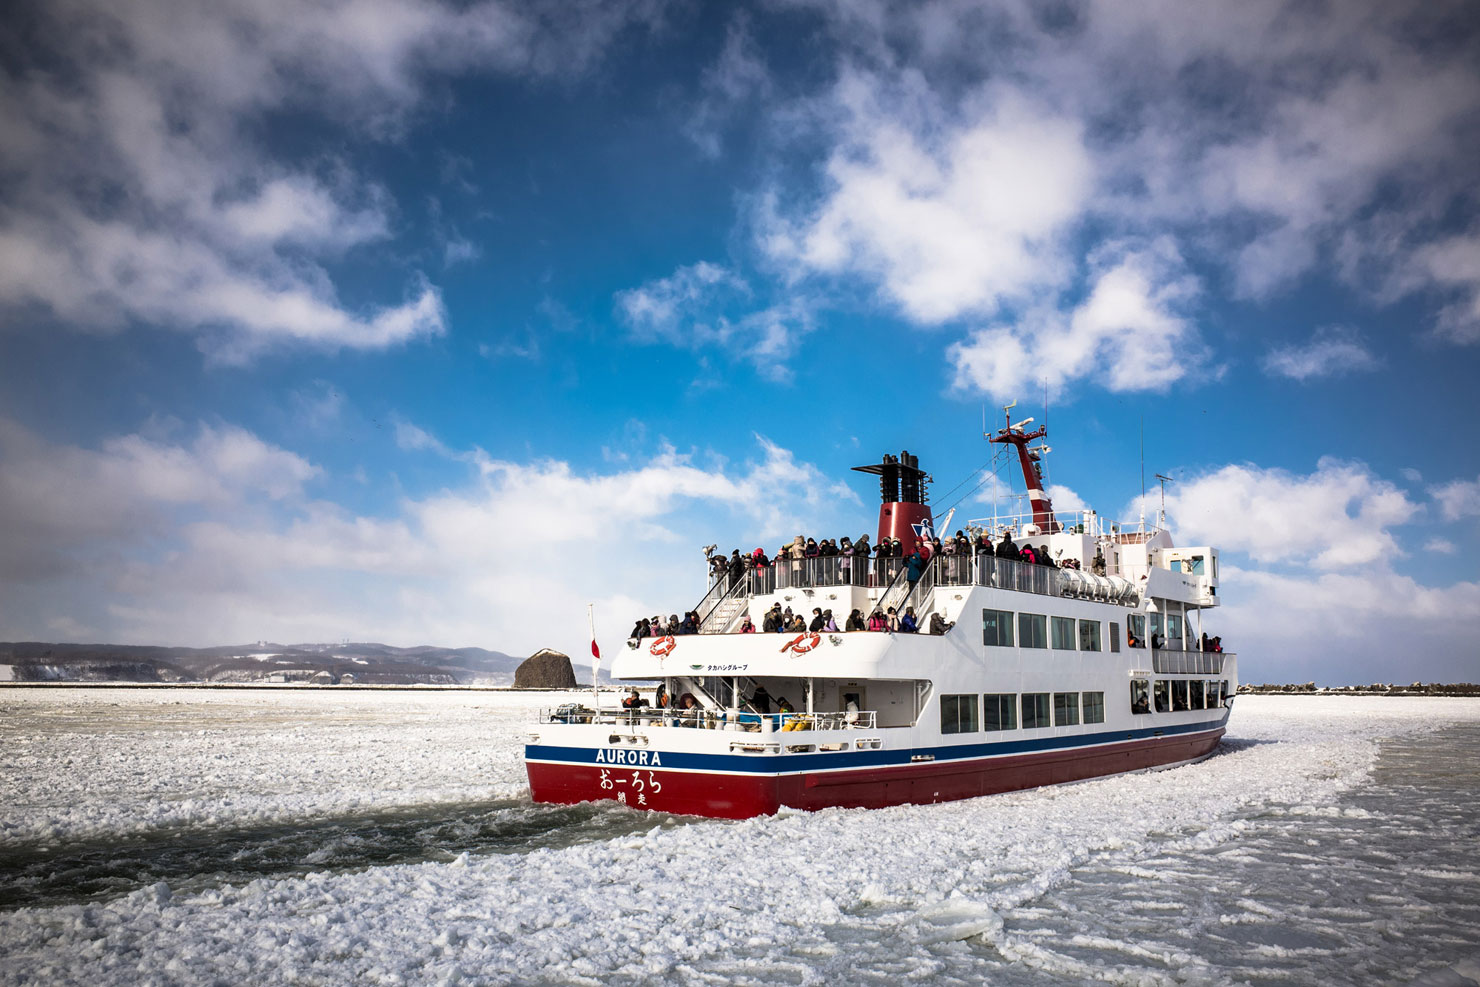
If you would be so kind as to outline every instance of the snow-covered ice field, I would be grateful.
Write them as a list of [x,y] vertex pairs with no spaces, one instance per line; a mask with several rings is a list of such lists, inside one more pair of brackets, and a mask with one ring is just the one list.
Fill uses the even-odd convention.
[[1480,946],[1480,700],[1247,696],[1237,700],[1229,737],[1213,759],[1169,771],[943,805],[791,814],[736,823],[681,819],[609,807],[529,805],[519,756],[529,714],[564,697],[510,693],[1,689],[0,703],[0,983],[587,984],[1390,984],[1470,984]]

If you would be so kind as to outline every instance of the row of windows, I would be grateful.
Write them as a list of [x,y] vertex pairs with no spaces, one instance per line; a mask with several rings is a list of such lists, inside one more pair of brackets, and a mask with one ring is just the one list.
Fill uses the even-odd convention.
[[[1035,614],[983,609],[984,645],[1012,647],[1014,643],[1014,626],[1018,645],[1024,648],[1052,648],[1062,650],[1102,651],[1101,625],[1099,621]],[[1110,652],[1120,652],[1119,624],[1110,622]]]
[[1162,712],[1209,709],[1221,707],[1230,695],[1228,681],[1178,680],[1154,680],[1154,686],[1145,678],[1137,678],[1130,681],[1131,709],[1133,713],[1146,714],[1153,711]]
[[1027,729],[1040,727],[1103,723],[1105,719],[1104,692],[1068,692],[1062,693],[989,694],[979,696],[973,694],[942,695],[941,700],[941,733],[952,734],[1013,730],[1018,728],[1020,709],[1022,728]]

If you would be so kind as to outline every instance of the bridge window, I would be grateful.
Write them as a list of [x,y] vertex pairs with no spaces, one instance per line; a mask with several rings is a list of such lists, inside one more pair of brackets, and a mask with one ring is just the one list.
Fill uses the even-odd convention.
[[1050,693],[1031,693],[1021,695],[1022,725],[1024,729],[1050,726]]
[[942,695],[941,700],[941,733],[946,734],[977,732],[979,728],[977,718],[977,695]]
[[1013,613],[1008,611],[983,609],[984,635],[984,645],[1010,647],[1014,644],[1013,633]]
[[1016,694],[988,694],[983,697],[984,705],[984,721],[983,730],[988,731],[1016,730]]
[[1157,713],[1170,711],[1169,684],[1167,680],[1156,680],[1154,684],[1154,707]]
[[1086,724],[1103,723],[1105,718],[1104,701],[1104,692],[1085,692],[1081,694],[1083,721]]
[[1021,613],[1018,615],[1019,645],[1023,648],[1044,648],[1048,647],[1046,615]]
[[1073,650],[1075,646],[1074,631],[1075,619],[1055,616],[1051,620],[1052,648],[1060,650]]
[[1054,693],[1053,697],[1054,713],[1054,723],[1058,726],[1079,725],[1079,693]]
[[1101,626],[1098,621],[1080,620],[1078,624],[1079,636],[1079,649],[1086,651],[1101,651]]
[[1151,713],[1149,694],[1149,681],[1143,678],[1130,680],[1131,708],[1133,714],[1147,714]]

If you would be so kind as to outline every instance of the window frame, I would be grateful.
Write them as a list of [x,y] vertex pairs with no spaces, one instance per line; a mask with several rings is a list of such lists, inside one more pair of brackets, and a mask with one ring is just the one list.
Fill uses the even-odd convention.
[[1188,681],[1189,699],[1189,708],[1197,710],[1206,709],[1206,697],[1204,680],[1193,679]]
[[[1011,611],[997,610],[990,608],[983,608],[983,644],[987,647],[1014,647],[1014,635],[1015,613]],[[995,636],[997,640],[988,640],[988,614],[995,615],[993,629],[997,632]],[[1004,628],[1006,641],[1002,640]]]
[[[944,694],[940,697],[941,735],[955,735],[980,732],[979,715],[979,698],[977,694]],[[969,724],[964,721],[963,713],[969,714]]]
[[[1138,643],[1131,647],[1142,648],[1147,647],[1146,624],[1146,614],[1139,614],[1133,613],[1127,615],[1127,637],[1135,637]],[[1142,633],[1135,633],[1138,629]]]
[[[983,703],[982,732],[1001,732],[1017,729],[1017,693],[1007,694],[983,694],[982,699]],[[993,726],[989,724],[993,718],[988,715],[988,710],[995,706],[996,720],[999,725]],[[1001,722],[1004,709],[1007,714],[1005,723]]]
[[1189,694],[1188,681],[1184,679],[1171,680],[1172,712],[1186,711],[1190,709],[1188,698]]
[[1156,679],[1153,684],[1152,693],[1152,707],[1154,712],[1162,713],[1171,712],[1170,701],[1169,679]]
[[1024,612],[1018,612],[1018,639],[1020,648],[1048,649],[1048,632],[1047,615]]
[[[1063,617],[1050,615],[1050,637],[1051,647],[1056,650],[1076,650],[1075,619],[1070,617]],[[1067,633],[1062,636],[1060,632],[1064,629],[1067,624]],[[1067,644],[1061,644],[1061,640],[1067,640]]]
[[1080,694],[1076,692],[1067,692],[1063,693],[1052,693],[1053,699],[1053,726],[1078,726],[1080,722],[1079,698]]
[[[1130,694],[1131,712],[1135,715],[1148,715],[1152,712],[1151,685],[1151,680],[1147,678],[1132,678],[1130,682]],[[1144,700],[1144,708],[1137,709],[1137,690],[1139,686],[1141,696]]]
[[[1051,693],[1020,693],[1020,721],[1023,729],[1034,729],[1052,726],[1052,708]],[[1031,700],[1033,708],[1033,715],[1030,724],[1029,707]]]
[[1081,692],[1081,724],[1100,724],[1105,722],[1104,692]]
[[[1101,622],[1097,620],[1081,619],[1077,621],[1078,639],[1078,650],[1098,652],[1102,651],[1102,635]],[[1092,630],[1093,646],[1086,646],[1085,639],[1086,630]]]

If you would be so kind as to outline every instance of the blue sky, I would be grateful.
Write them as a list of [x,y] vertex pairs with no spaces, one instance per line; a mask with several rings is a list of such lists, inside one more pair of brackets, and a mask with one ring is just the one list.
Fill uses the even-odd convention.
[[1142,474],[1165,473],[1176,538],[1223,549],[1226,605],[1214,620],[1253,681],[1480,680],[1480,459],[1474,381],[1480,373],[1479,19],[1467,3],[1237,4],[1196,11],[1161,3],[416,4],[407,0],[324,0],[284,17],[268,4],[66,0],[30,7],[0,39],[0,638],[184,644],[355,639],[583,653],[587,601],[609,652],[639,613],[684,611],[703,592],[699,550],[872,530],[875,491],[847,468],[908,447],[934,475],[940,509],[970,490],[957,518],[991,513],[980,419],[1013,399],[1052,426],[1048,474],[1061,502],[1133,518]]

